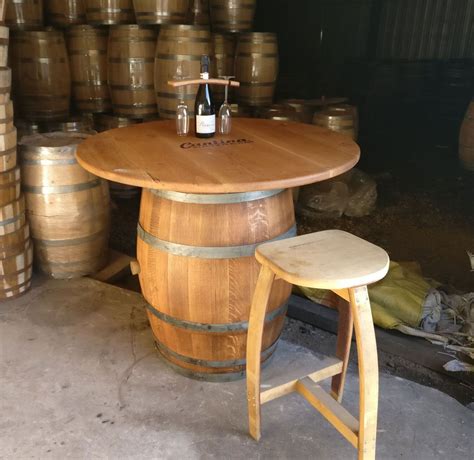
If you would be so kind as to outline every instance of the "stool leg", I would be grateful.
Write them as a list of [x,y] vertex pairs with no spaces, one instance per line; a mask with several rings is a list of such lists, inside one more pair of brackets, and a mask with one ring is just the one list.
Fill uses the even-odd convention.
[[260,424],[260,378],[261,356],[262,341],[265,315],[273,281],[275,277],[274,273],[266,266],[262,266],[259,275],[251,306],[248,332],[246,357],[247,361],[246,375],[247,381],[247,395],[249,426],[249,432],[254,439],[259,440],[261,435]]
[[341,298],[337,308],[339,313],[338,322],[338,327],[336,351],[336,357],[342,360],[343,366],[341,374],[336,375],[332,378],[331,387],[331,394],[340,404],[342,400],[345,381],[350,355],[351,345],[353,330],[353,317],[352,310],[348,302]]
[[368,294],[367,286],[349,289],[350,299],[350,303],[354,318],[354,326],[357,344],[359,375],[359,387],[360,389],[359,416],[358,456],[359,460],[368,460],[375,459],[378,400],[378,365],[376,341],[373,321]]

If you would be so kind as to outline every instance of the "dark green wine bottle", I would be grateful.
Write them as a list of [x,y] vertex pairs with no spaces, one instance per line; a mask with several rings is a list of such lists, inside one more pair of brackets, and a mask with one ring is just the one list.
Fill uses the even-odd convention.
[[[216,119],[215,108],[211,88],[209,84],[201,84],[199,87],[195,102],[195,133],[197,138],[210,138],[214,136],[216,131]],[[203,55],[201,59],[201,72],[200,77],[203,79],[209,79],[209,71],[210,63],[208,55]]]

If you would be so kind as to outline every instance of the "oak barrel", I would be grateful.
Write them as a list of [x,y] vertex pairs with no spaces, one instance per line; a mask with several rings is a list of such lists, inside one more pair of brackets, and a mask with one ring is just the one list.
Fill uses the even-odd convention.
[[11,100],[4,104],[0,104],[0,134],[4,134],[12,131],[14,127],[13,124],[13,120],[14,112],[13,107],[13,103]]
[[10,234],[14,233],[20,230],[26,224],[25,209],[25,202],[24,195],[20,195],[19,198],[3,206],[0,206],[0,236],[3,237]]
[[46,4],[45,4],[48,23],[56,27],[63,28],[78,24],[83,24],[86,22],[85,7],[83,0],[46,0]]
[[254,32],[240,35],[237,45],[235,63],[235,73],[237,81],[240,81],[240,87],[237,92],[238,96],[238,101],[243,104],[253,106],[266,106],[272,103],[277,80],[279,63],[277,38],[275,34],[271,33],[267,33]]
[[161,27],[157,43],[155,59],[155,88],[159,114],[161,118],[174,118],[179,101],[183,100],[188,106],[190,115],[194,117],[194,103],[197,92],[197,85],[177,88],[170,87],[167,82],[174,79],[200,78],[200,63],[202,54],[212,55],[212,48],[211,35],[208,28],[203,26],[181,25],[167,25]]
[[269,119],[279,121],[291,121],[295,122],[300,120],[299,114],[297,112],[294,107],[286,104],[273,104],[272,106],[259,108],[257,111],[259,118]]
[[[235,36],[228,34],[213,34],[212,37],[214,48],[215,63],[217,72],[216,73],[218,77],[228,76],[235,76],[235,71],[234,66],[236,42]],[[214,86],[213,88],[215,100],[221,103],[224,99],[224,87],[220,86]],[[233,99],[233,92],[232,88],[229,88],[229,98],[231,102]]]
[[11,130],[5,133],[0,134],[0,172],[8,171],[15,167],[17,162],[17,131],[14,127]]
[[0,260],[0,299],[9,299],[17,297],[27,291],[30,287],[31,283],[33,260],[33,249],[31,240],[28,240],[24,249],[20,252],[16,254]]
[[5,24],[12,30],[38,30],[42,28],[44,24],[43,17],[43,0],[3,0],[7,2]]
[[316,112],[313,119],[313,124],[347,135],[356,141],[358,136],[358,114],[357,107],[346,104],[341,104],[332,106],[319,112]]
[[78,25],[70,28],[67,32],[66,37],[71,73],[72,94],[75,107],[80,111],[92,113],[105,112],[111,109],[111,102],[107,79],[107,62],[108,30],[88,25]]
[[96,132],[93,128],[93,124],[92,120],[86,117],[76,116],[75,117],[71,117],[64,121],[59,122],[50,122],[45,125],[43,132],[70,132],[92,134],[96,134]]
[[7,67],[2,67],[4,68],[0,68],[0,104],[4,104],[10,101],[10,97],[12,80],[12,73],[11,69]]
[[[21,140],[23,136],[26,136],[39,133],[44,131],[42,126],[37,122],[21,119],[15,118],[15,126],[17,130],[17,136],[18,140]],[[16,153],[15,154],[15,160],[16,158]],[[16,139],[15,142],[16,144]],[[16,152],[16,148],[15,151]]]
[[[105,114],[96,114],[94,117],[94,127],[97,132],[101,132],[134,124],[139,123],[140,119],[135,119]],[[109,181],[109,188],[111,196],[120,199],[129,199],[137,197],[140,194],[141,188]]]
[[9,34],[9,28],[4,26],[0,26],[0,67],[6,67],[8,62]]
[[154,93],[154,59],[157,35],[155,29],[144,26],[133,25],[113,26],[109,35],[108,55],[108,80],[113,109],[117,115],[138,118],[152,115],[157,112],[156,99]]
[[17,106],[22,117],[31,120],[44,121],[67,118],[69,114],[71,87],[69,64],[63,32],[51,29],[43,31],[28,31],[15,33],[12,37],[11,44],[11,58]]
[[30,229],[28,225],[25,221],[25,201],[23,195],[20,198],[5,206],[0,207],[0,260],[17,254],[24,250],[30,237]]
[[472,101],[469,106],[462,124],[460,132],[459,141],[459,157],[462,164],[465,169],[469,170],[474,171],[474,101]]
[[0,206],[3,206],[19,198],[20,196],[20,170],[17,166],[11,169],[4,172],[0,173]]
[[93,25],[104,25],[127,24],[136,22],[133,7],[132,0],[85,0],[86,16],[88,24]]
[[199,25],[209,25],[210,21],[209,4],[209,0],[191,0],[190,15],[190,24]]
[[22,195],[18,199],[4,206],[0,206],[0,258],[5,258],[18,253],[25,248],[26,242],[29,237],[29,228],[26,223],[25,212],[25,205],[24,196]]
[[92,175],[79,166],[75,158],[75,152],[78,144],[89,136],[79,133],[45,133],[23,138],[20,144],[23,189],[25,193],[27,213],[35,250],[35,262],[41,271],[55,278],[72,278],[91,274],[101,269],[107,261],[107,254],[110,214],[108,186],[107,182]]
[[101,132],[112,129],[128,126],[139,122],[139,120],[107,114],[95,114],[93,118],[94,122],[94,128],[97,132]]
[[151,24],[187,24],[190,4],[190,0],[133,0],[133,1],[137,23],[142,25]]
[[[219,381],[242,377],[244,373],[247,329],[250,308],[259,270],[254,254],[257,245],[267,241],[296,235],[292,197],[290,190],[224,194],[193,194],[143,189],[142,196],[137,245],[137,255],[140,266],[140,282],[143,294],[148,303],[148,314],[159,351],[179,371],[194,378]],[[291,286],[279,279],[274,286],[269,305],[263,341],[263,361],[272,355],[283,326]]]
[[255,12],[256,4],[256,0],[210,0],[210,10],[212,30],[218,32],[223,32],[240,33],[252,30],[252,28]]

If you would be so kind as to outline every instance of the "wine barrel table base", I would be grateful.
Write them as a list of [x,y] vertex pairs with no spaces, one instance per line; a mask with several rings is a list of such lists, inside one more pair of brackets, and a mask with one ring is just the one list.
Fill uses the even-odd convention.
[[[148,304],[147,312],[160,355],[177,371],[192,378],[211,381],[227,381],[243,377],[245,370],[245,354],[249,313],[259,271],[254,255],[256,247],[264,242],[286,238],[296,234],[291,188],[327,179],[346,172],[357,163],[359,156],[358,146],[348,137],[315,126],[296,123],[284,123],[266,120],[238,118],[234,121],[232,134],[205,140],[177,137],[174,120],[146,123],[107,131],[85,140],[78,148],[77,157],[79,164],[92,173],[105,179],[143,188],[138,229],[137,247],[138,271],[143,294]],[[283,326],[291,286],[280,279],[275,284],[271,294],[264,332],[262,360],[268,362],[274,351]]]
[[[287,190],[276,190],[230,194],[190,194],[144,189],[142,199],[137,247],[142,293],[149,304],[148,315],[159,352],[184,374],[201,380],[226,381],[243,377],[245,369],[245,358],[247,322],[259,268],[254,256],[256,245],[265,242],[295,236],[296,232],[291,192]],[[291,287],[285,282],[277,282],[269,306],[265,331],[263,362],[272,355],[283,326]],[[181,225],[183,216],[188,216],[187,226]],[[158,288],[155,273],[162,273]]]

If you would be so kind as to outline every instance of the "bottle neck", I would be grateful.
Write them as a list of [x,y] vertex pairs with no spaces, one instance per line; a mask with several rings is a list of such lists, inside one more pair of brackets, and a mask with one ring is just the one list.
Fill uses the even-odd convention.
[[210,79],[209,78],[209,73],[207,72],[204,72],[200,73],[200,78],[206,80]]

